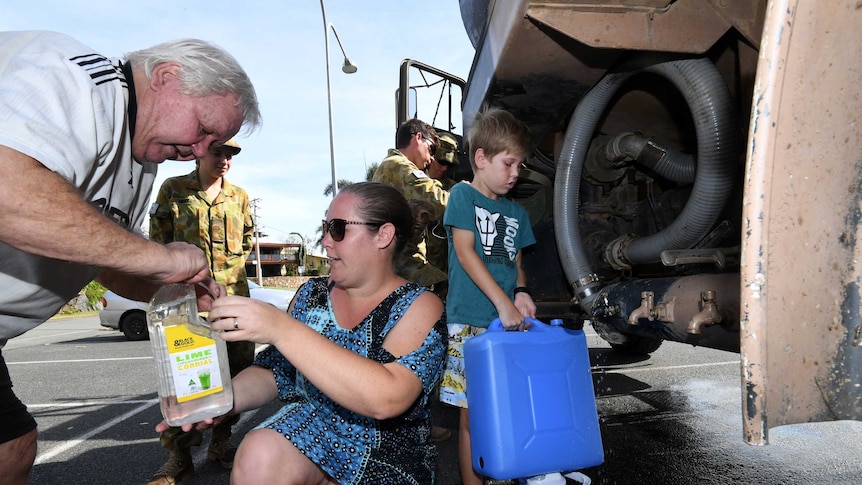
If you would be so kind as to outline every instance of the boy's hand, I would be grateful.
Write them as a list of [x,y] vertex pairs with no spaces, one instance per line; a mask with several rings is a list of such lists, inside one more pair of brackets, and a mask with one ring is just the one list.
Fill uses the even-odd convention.
[[498,310],[499,318],[503,326],[506,331],[521,331],[526,328],[526,324],[524,320],[524,317],[516,306],[510,303],[503,308]]
[[536,318],[536,306],[529,294],[525,292],[521,292],[514,295],[514,305],[523,317]]

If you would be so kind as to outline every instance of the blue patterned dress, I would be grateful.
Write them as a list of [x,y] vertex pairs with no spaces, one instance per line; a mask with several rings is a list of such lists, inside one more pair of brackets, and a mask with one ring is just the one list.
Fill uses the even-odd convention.
[[417,296],[427,290],[414,283],[406,283],[393,292],[354,329],[343,329],[336,323],[330,301],[326,276],[309,280],[299,289],[291,315],[335,343],[360,355],[380,363],[397,362],[408,368],[423,382],[423,392],[408,410],[399,416],[385,420],[378,420],[351,412],[330,399],[293,367],[275,347],[270,346],[257,356],[255,364],[272,370],[276,379],[279,397],[285,404],[281,410],[259,426],[278,431],[340,484],[373,484],[378,485],[433,484],[437,453],[430,437],[430,412],[429,397],[441,373],[445,350],[446,329],[444,316],[437,323],[418,349],[397,359],[382,347],[386,335],[395,326]]

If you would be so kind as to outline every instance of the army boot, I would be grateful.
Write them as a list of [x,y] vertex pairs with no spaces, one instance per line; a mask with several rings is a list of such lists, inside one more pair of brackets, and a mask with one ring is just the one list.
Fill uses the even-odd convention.
[[221,467],[231,470],[237,449],[230,441],[231,431],[231,423],[222,422],[217,426],[213,428],[211,440],[208,448],[207,455],[208,460],[217,462]]
[[432,441],[436,443],[442,442],[447,440],[451,437],[452,433],[450,430],[444,427],[432,426],[431,435]]
[[193,464],[189,449],[177,451],[169,451],[169,455],[166,462],[152,478],[148,485],[173,485],[181,483],[181,481],[193,475],[194,471]]

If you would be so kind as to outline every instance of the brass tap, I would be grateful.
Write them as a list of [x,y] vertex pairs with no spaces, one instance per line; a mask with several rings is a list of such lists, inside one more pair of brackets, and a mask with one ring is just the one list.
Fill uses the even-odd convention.
[[686,330],[688,334],[699,335],[703,326],[709,326],[721,322],[722,317],[717,307],[716,298],[716,292],[712,290],[701,291],[701,306],[702,310],[693,317],[689,323]]
[[646,318],[652,321],[652,317],[654,298],[654,293],[650,291],[645,291],[641,293],[642,301],[640,306],[631,313],[626,322],[631,325],[639,325],[639,318]]

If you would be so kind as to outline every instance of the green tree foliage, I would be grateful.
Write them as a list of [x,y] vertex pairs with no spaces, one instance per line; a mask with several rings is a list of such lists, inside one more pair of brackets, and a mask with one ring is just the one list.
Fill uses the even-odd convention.
[[379,163],[375,162],[368,167],[368,168],[366,172],[366,181],[372,181],[374,174],[379,166]]
[[[377,161],[368,166],[365,181],[371,181],[379,165]],[[322,228],[317,228],[314,247],[321,248],[323,236],[322,233]],[[339,179],[337,183],[339,188],[340,189],[355,182],[344,179]],[[325,196],[332,196],[332,184],[330,183],[326,185],[323,194]],[[307,269],[308,272],[313,270]]]
[[89,306],[92,308],[95,308],[97,303],[100,302],[104,294],[108,289],[96,281],[92,281],[86,285],[83,291],[87,298]]
[[[344,187],[353,183],[352,181],[344,179],[339,179],[337,182],[339,190]],[[332,196],[332,184],[330,183],[326,185],[323,195],[326,196]]]

